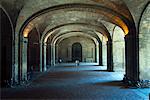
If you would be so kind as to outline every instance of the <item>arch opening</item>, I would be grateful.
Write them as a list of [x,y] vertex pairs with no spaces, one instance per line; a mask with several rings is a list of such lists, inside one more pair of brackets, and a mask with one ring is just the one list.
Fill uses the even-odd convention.
[[[99,55],[96,55],[96,53],[99,54],[99,50],[98,46],[99,46],[98,42],[96,40],[92,40],[95,38],[92,38],[87,35],[88,36],[84,35],[83,36],[80,32],[80,35],[74,33],[74,36],[73,34],[73,32],[71,36],[64,37],[66,36],[64,36],[62,37],[57,40],[55,45],[56,59],[55,57],[56,63],[57,64],[58,59],[61,59],[63,63],[69,63],[66,65],[75,63],[75,60],[72,60],[73,52],[72,45],[75,43],[80,43],[82,46],[82,54],[80,62],[83,64],[81,65],[89,65],[87,64],[92,65],[90,64],[95,65],[97,65],[99,62]],[[90,55],[87,55],[88,54]],[[94,56],[91,56],[92,55]]]
[[114,29],[112,38],[113,46],[113,59],[114,71],[121,71],[125,72],[125,46],[124,33],[122,29],[117,26],[115,26]]
[[34,28],[30,33],[28,37],[27,53],[27,68],[28,66],[27,70],[28,74],[31,73],[33,73],[33,71],[39,71],[40,69],[40,49],[39,38],[38,34],[37,29]]
[[2,26],[1,27],[1,31],[0,33],[1,37],[0,41],[1,41],[1,66],[0,65],[1,69],[1,73],[2,77],[1,78],[1,82],[0,82],[2,87],[6,87],[10,82],[10,85],[14,77],[14,75],[13,71],[14,73],[13,62],[14,64],[13,59],[13,46],[12,48],[13,40],[13,29],[11,21],[6,11],[2,8],[0,8],[1,16],[0,18]]
[[78,60],[80,62],[82,62],[82,45],[80,43],[76,42],[77,43],[72,44],[72,62],[74,62]]

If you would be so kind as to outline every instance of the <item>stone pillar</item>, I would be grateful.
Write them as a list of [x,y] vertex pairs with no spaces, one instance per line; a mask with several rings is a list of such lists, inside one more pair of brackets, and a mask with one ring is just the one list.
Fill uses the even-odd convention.
[[102,62],[102,42],[100,42],[98,47],[99,49],[99,65],[102,66],[103,65]]
[[19,55],[18,51],[19,47],[18,46],[18,40],[19,42],[18,34],[16,34],[15,39],[15,53],[14,57],[15,55],[14,66],[14,73],[13,71],[14,75],[14,81],[17,85],[19,83],[19,79],[18,81],[19,75],[18,70],[19,66],[18,55],[19,57],[18,53]]
[[[59,57],[58,59],[58,51],[59,53],[58,48],[58,44],[57,44],[55,49],[56,53],[56,59],[58,64]],[[56,63],[56,62],[55,61],[55,63]]]
[[54,66],[55,66],[55,46],[53,45],[51,45],[51,65]]
[[53,66],[53,47],[51,43],[51,66]]
[[[15,42],[13,38],[12,39],[12,63],[11,67],[12,65],[11,76],[11,83],[12,85],[15,81]],[[1,55],[1,54],[0,53],[0,55]]]
[[55,66],[55,44],[53,47],[53,66]]
[[44,48],[43,46],[44,52],[44,71],[48,70],[47,69],[46,58],[46,52],[47,54],[46,49],[47,45],[48,44],[44,43]]
[[100,64],[99,63],[99,58],[100,60],[99,51],[99,44],[96,44],[95,51],[95,59],[96,63]]
[[47,44],[47,54],[46,52],[47,56],[46,54],[47,59],[47,63],[50,67],[51,63],[51,45],[49,44]]
[[103,66],[106,66],[107,64],[107,43],[104,43],[103,41],[102,46],[102,62]]
[[112,41],[107,41],[107,70],[109,71],[113,71],[113,58],[112,45]]
[[43,45],[44,44],[40,43],[40,72],[44,71],[43,70]]
[[128,80],[134,81],[138,81],[139,80],[139,76],[138,61],[138,55],[137,51],[138,53],[137,49],[138,51],[137,47],[138,49],[136,38],[135,36],[132,36],[128,34],[128,35],[125,36],[125,54],[126,62],[125,60],[126,64],[126,75],[125,75]]
[[22,45],[22,53],[21,53],[22,55],[21,68],[22,66],[21,71],[21,80],[26,81],[27,79],[27,51],[28,39],[27,38],[23,38]]

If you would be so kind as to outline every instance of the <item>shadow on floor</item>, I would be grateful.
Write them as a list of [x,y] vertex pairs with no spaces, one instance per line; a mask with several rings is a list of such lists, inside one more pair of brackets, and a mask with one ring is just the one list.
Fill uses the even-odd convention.
[[109,72],[106,70],[83,70],[85,71],[96,72]]
[[94,85],[106,86],[119,87],[122,89],[127,89],[127,86],[121,81],[108,81],[110,82],[105,82],[97,83]]

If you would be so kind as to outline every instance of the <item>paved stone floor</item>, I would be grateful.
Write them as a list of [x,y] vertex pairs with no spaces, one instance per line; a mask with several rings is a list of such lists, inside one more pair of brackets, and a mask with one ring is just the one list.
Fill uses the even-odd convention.
[[25,87],[11,88],[2,88],[1,91],[1,99],[5,99],[24,100],[26,99],[31,100],[33,99],[36,100],[40,99],[41,100],[45,99],[50,100],[52,99],[55,100],[61,99],[66,100],[148,100],[148,94],[150,93],[150,89],[149,88],[145,89],[135,89],[127,88],[121,81],[123,77],[124,72],[109,72],[105,71],[105,67],[101,66],[84,66],[76,67],[68,66],[64,67],[60,66],[58,67],[54,67],[49,69],[47,72],[43,73],[37,77]]

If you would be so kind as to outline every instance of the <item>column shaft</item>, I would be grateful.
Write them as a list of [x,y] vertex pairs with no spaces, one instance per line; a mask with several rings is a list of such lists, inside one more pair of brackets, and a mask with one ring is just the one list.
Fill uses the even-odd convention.
[[107,70],[109,71],[113,71],[113,59],[112,46],[112,41],[107,41]]
[[46,48],[47,46],[45,42],[44,44],[44,49],[43,47],[44,51],[44,71],[48,70],[47,69],[47,65],[46,62],[47,64],[46,59]]
[[136,37],[129,35],[128,34],[125,38],[125,49],[126,63],[126,76],[129,80],[138,81],[139,79],[139,75],[138,64],[137,49]]
[[27,81],[27,46],[28,42],[27,38],[23,38],[22,47],[22,62],[21,60],[22,65],[21,72],[21,80],[25,81],[26,79]]

